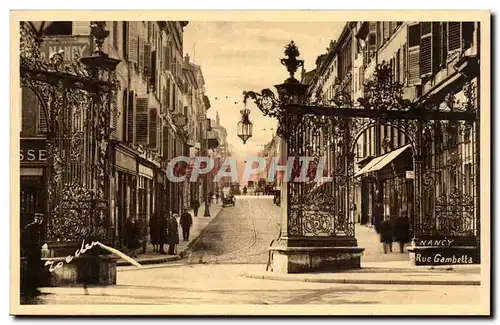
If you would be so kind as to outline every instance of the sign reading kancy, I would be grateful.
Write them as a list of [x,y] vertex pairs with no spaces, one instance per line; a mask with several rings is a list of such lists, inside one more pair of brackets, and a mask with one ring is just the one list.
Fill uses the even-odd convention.
[[90,56],[92,51],[91,40],[90,36],[59,36],[57,37],[50,37],[44,38],[40,49],[41,53],[46,59],[50,58],[54,54],[59,52],[63,52],[64,61],[69,62],[76,60],[74,59],[80,58],[86,56]]

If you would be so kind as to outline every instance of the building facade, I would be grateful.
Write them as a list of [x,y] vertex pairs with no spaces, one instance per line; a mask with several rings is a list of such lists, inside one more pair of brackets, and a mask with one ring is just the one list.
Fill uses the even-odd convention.
[[[110,33],[102,48],[111,58],[120,59],[116,72],[120,87],[116,100],[115,111],[111,118],[112,138],[110,150],[111,172],[109,212],[109,222],[115,247],[127,246],[127,228],[131,219],[140,220],[146,230],[151,216],[179,212],[188,207],[187,184],[170,182],[166,176],[166,170],[171,159],[177,156],[192,155],[192,148],[196,148],[195,138],[200,143],[204,136],[198,125],[198,111],[206,113],[206,101],[201,100],[202,107],[194,106],[185,95],[190,89],[184,72],[183,47],[183,31],[189,22],[179,21],[110,21],[105,23]],[[47,176],[47,154],[45,145],[47,122],[36,96],[28,89],[22,89],[21,138],[21,226],[31,221],[36,213],[47,213],[48,206],[45,201]],[[90,21],[54,22],[43,32],[41,51],[47,58],[63,50],[65,62],[69,63],[82,57],[90,55],[96,47],[90,33]],[[197,99],[204,94],[204,87],[198,91]],[[200,67],[196,78],[200,79],[201,71]]]

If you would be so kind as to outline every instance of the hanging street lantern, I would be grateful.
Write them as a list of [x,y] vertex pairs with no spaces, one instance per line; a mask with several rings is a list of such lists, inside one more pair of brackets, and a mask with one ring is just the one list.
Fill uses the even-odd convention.
[[240,121],[237,126],[237,133],[238,137],[242,139],[244,145],[246,142],[250,137],[252,137],[253,124],[251,122],[249,118],[250,110],[245,107],[245,108],[240,111],[242,117]]

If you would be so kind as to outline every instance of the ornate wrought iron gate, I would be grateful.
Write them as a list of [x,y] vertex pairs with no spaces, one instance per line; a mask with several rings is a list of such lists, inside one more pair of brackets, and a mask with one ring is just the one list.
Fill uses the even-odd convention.
[[[459,103],[451,93],[443,103],[429,98],[422,98],[412,101],[402,98],[403,86],[393,80],[390,66],[384,63],[377,66],[372,80],[368,81],[364,87],[365,96],[355,101],[338,83],[333,100],[326,102],[320,100],[322,94],[316,94],[315,98],[307,98],[305,85],[300,84],[292,75],[304,62],[295,58],[300,54],[293,42],[284,50],[288,58],[281,61],[287,67],[291,77],[278,87],[278,99],[270,89],[264,89],[261,93],[244,92],[245,100],[252,98],[264,115],[278,118],[278,135],[286,140],[286,158],[296,158],[291,177],[286,189],[287,229],[286,237],[354,237],[353,207],[355,158],[354,149],[361,134],[370,128],[385,125],[395,127],[406,135],[413,151],[413,166],[415,170],[413,208],[410,213],[415,237],[430,235],[469,236],[478,236],[479,225],[477,172],[479,168],[478,138],[479,106],[475,91],[476,84],[469,79],[463,86],[463,100]],[[309,163],[299,157],[315,157],[308,170],[331,177],[331,181],[318,181],[314,176],[306,181],[300,173],[302,164]]]
[[21,86],[31,88],[40,99],[47,124],[47,145],[49,180],[47,185],[48,203],[47,238],[49,242],[77,242],[89,236],[99,236],[100,240],[106,240],[109,217],[109,186],[110,178],[109,149],[108,145],[111,132],[111,118],[116,118],[116,109],[115,105],[117,85],[114,69],[118,61],[109,58],[99,50],[104,38],[102,22],[93,22],[92,31],[98,47],[95,57],[87,58],[84,65],[80,60],[70,63],[66,63],[62,54],[58,53],[47,59],[40,55],[40,43],[33,31],[24,24],[21,24],[20,58]]

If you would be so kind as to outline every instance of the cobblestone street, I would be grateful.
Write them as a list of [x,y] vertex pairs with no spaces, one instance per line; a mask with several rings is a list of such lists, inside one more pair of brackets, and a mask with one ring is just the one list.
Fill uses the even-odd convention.
[[193,248],[187,259],[187,263],[229,263],[262,264],[266,263],[268,258],[268,248],[272,240],[279,236],[280,208],[273,204],[271,196],[237,196],[236,205],[223,208],[219,214],[208,227],[203,236]]

